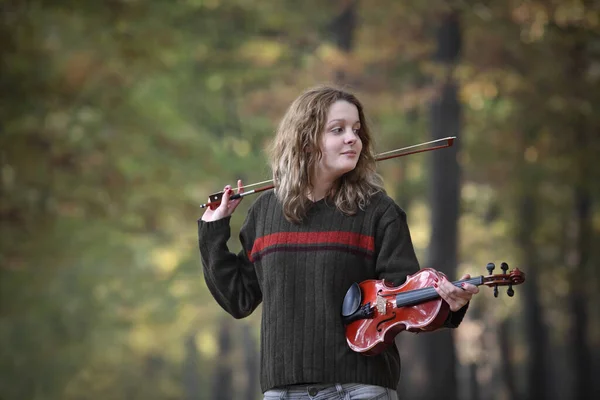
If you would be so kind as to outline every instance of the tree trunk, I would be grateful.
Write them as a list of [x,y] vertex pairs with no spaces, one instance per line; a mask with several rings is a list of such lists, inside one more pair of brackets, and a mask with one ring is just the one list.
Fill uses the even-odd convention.
[[[571,275],[569,305],[573,319],[569,337],[571,341],[574,383],[573,400],[580,400],[588,399],[593,391],[592,384],[592,349],[588,342],[587,335],[589,324],[587,308],[588,298],[591,294],[588,288],[586,277],[590,276],[588,267],[592,245],[591,238],[593,234],[591,205],[592,201],[589,186],[591,182],[589,170],[593,167],[592,159],[595,155],[588,150],[594,145],[587,134],[589,129],[586,123],[589,117],[584,114],[575,119],[572,125],[575,130],[575,142],[574,157],[578,160],[574,194],[575,214],[575,225],[572,249],[572,257],[567,257],[571,262]],[[570,55],[572,76],[583,76],[587,68],[584,50],[585,44],[579,40],[575,40]],[[585,99],[588,88],[584,86],[584,82],[577,82],[574,86],[574,100],[579,101]],[[581,32],[575,31],[575,38],[580,37]]]
[[477,378],[477,365],[474,361],[468,365],[468,371],[469,393],[469,400],[480,400],[479,389]]
[[[342,10],[332,22],[330,26],[330,30],[333,43],[341,50],[346,53],[350,53],[353,46],[353,41],[356,24],[356,0],[342,0]],[[346,80],[346,73],[342,68],[338,68],[335,72],[334,80],[338,84],[343,84]]]
[[[457,159],[459,141],[456,141],[453,147],[432,153],[431,182],[431,190],[430,195],[432,232],[428,251],[429,255],[426,266],[442,271],[452,280],[456,278],[457,263],[459,198],[460,190],[460,171]],[[461,119],[461,109],[458,99],[458,87],[452,76],[453,68],[460,51],[460,22],[457,14],[453,13],[444,17],[442,24],[437,34],[438,50],[435,58],[446,66],[446,78],[442,85],[440,96],[431,105],[432,138],[437,139],[450,136],[458,136]],[[423,390],[423,399],[440,399],[452,400],[457,398],[456,354],[451,330],[443,330],[421,337],[423,352],[427,369],[427,374],[430,378]]]
[[249,324],[244,324],[242,328],[242,340],[244,348],[245,360],[245,365],[248,377],[248,381],[245,394],[245,398],[248,400],[255,400],[260,393],[259,380],[259,356],[257,347]]
[[543,324],[542,310],[539,301],[537,270],[539,265],[534,237],[537,218],[534,195],[536,188],[533,180],[527,172],[527,167],[521,167],[524,172],[521,176],[519,198],[517,198],[518,218],[516,239],[520,250],[520,265],[526,266],[527,281],[521,286],[524,299],[524,319],[529,362],[526,380],[528,387],[526,398],[533,400],[550,398],[549,383],[546,378],[549,374],[547,372],[546,361],[547,338],[546,329]]
[[577,234],[576,251],[578,260],[572,273],[570,301],[571,314],[573,318],[570,337],[572,351],[574,374],[574,385],[573,400],[583,400],[588,399],[592,390],[592,371],[591,348],[588,344],[587,334],[588,328],[587,292],[585,281],[587,265],[591,243],[589,239],[592,232],[591,226],[590,197],[586,190],[580,187],[576,192]]
[[516,374],[513,373],[513,367],[510,356],[511,352],[510,330],[509,329],[510,319],[505,319],[500,323],[498,335],[500,351],[500,366],[502,377],[507,393],[508,399],[515,400],[519,400],[519,397],[515,383],[515,378]]
[[199,355],[195,340],[195,332],[189,334],[184,340],[185,357],[183,365],[183,380],[184,400],[195,400],[200,398],[201,396],[199,380]]
[[213,377],[212,388],[212,394],[211,399],[218,400],[229,400],[234,398],[233,377],[233,373],[230,360],[232,353],[231,323],[228,318],[224,318],[221,322],[219,332],[218,342],[219,344],[219,351]]

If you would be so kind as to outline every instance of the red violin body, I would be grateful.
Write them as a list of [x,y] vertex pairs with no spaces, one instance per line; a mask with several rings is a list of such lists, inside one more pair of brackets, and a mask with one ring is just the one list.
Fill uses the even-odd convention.
[[[367,280],[351,286],[346,295],[342,307],[342,319],[346,327],[346,336],[350,349],[366,355],[376,355],[392,344],[396,335],[405,330],[413,332],[433,331],[442,327],[450,312],[448,304],[443,301],[433,286],[444,274],[431,268],[424,268],[407,278],[406,282],[400,286],[389,286],[382,280]],[[494,263],[488,263],[486,267],[490,275],[473,277],[451,283],[460,288],[463,282],[478,286],[483,285],[494,288],[494,297],[498,297],[498,286],[508,286],[507,294],[511,298],[514,294],[513,286],[521,284],[525,281],[525,275],[517,268],[508,273],[508,264],[504,262],[501,265],[502,274],[491,274],[495,267]]]
[[[360,283],[361,295],[361,306],[370,308],[372,312],[371,317],[357,320],[346,325],[346,336],[348,344],[353,351],[369,355],[376,355],[392,344],[396,335],[405,330],[413,332],[432,331],[442,327],[449,313],[448,304],[441,299],[433,289],[433,285],[443,274],[431,268],[425,268],[408,277],[402,286],[388,286],[384,280],[367,280]],[[397,307],[397,299],[408,299],[412,305]],[[438,297],[431,299],[425,299],[428,297]]]

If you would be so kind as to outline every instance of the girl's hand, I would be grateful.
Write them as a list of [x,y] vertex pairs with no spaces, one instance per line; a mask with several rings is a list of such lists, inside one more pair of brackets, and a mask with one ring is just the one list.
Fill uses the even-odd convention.
[[[215,221],[232,215],[235,210],[239,204],[241,202],[242,198],[230,201],[229,198],[233,195],[233,191],[230,185],[224,186],[224,192],[219,206],[213,210],[209,206],[206,210],[202,216],[201,220],[206,222]],[[242,181],[238,179],[238,192],[243,193]]]
[[[435,285],[434,283],[434,288],[442,298],[444,300],[449,304],[450,310],[454,312],[457,311],[467,304],[471,299],[473,295],[479,293],[478,287],[472,284],[466,283],[462,283],[460,288],[451,283],[443,274],[440,279]],[[459,279],[462,280],[469,279],[471,275],[465,274]]]

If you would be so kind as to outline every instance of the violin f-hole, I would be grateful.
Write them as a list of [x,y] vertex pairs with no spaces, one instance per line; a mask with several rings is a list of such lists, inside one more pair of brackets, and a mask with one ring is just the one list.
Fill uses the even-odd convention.
[[380,326],[385,323],[396,318],[396,313],[394,312],[392,312],[391,316],[388,318],[382,320],[377,324],[376,329],[379,333],[380,331],[381,333],[382,329]]

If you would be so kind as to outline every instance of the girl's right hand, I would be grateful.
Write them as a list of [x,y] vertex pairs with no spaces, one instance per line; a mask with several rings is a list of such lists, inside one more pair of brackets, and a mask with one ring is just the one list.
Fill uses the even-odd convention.
[[[216,209],[207,208],[202,216],[201,220],[208,222],[215,221],[232,215],[235,210],[239,204],[241,202],[242,198],[230,201],[229,198],[233,195],[233,191],[230,185],[226,185],[224,189],[224,193],[222,197],[220,205]],[[242,181],[238,180],[237,184],[239,193],[243,193]]]

